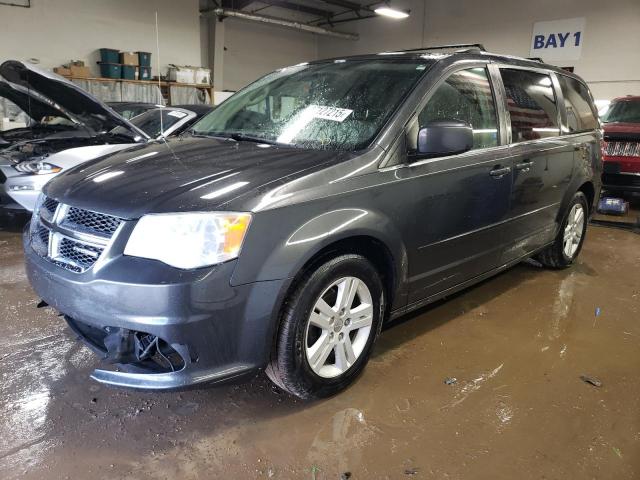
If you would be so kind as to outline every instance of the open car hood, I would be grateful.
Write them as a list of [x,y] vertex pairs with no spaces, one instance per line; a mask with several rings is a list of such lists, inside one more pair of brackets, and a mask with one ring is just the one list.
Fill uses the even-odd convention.
[[34,121],[39,122],[43,117],[50,116],[54,116],[63,117],[75,122],[72,118],[64,112],[56,105],[42,98],[34,92],[30,92],[27,90],[0,80],[0,98],[4,98],[15,104],[23,111]]
[[[106,105],[68,80],[56,74],[42,70],[30,64],[14,60],[10,60],[0,64],[0,74],[9,86],[13,87],[16,91],[20,91],[38,99],[40,103],[56,110],[56,115],[60,116],[61,114],[94,133],[105,133],[119,126],[123,128],[130,133],[132,138],[149,139],[147,135]],[[33,116],[34,112],[32,103],[31,111]]]

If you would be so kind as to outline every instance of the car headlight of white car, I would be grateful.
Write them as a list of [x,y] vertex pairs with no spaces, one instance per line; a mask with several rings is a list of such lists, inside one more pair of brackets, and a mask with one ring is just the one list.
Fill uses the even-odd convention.
[[224,212],[191,212],[187,213],[149,214],[142,217],[136,225],[124,250],[125,255],[158,260],[171,266],[182,269],[190,269],[213,265],[233,259],[238,256],[251,220],[250,213]]
[[39,160],[35,161],[28,161],[19,163],[14,166],[15,169],[20,172],[29,174],[40,175],[58,173],[62,170],[62,168],[53,164]]

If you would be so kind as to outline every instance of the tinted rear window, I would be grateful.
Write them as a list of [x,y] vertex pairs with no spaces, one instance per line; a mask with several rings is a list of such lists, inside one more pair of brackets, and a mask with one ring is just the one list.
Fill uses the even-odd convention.
[[532,71],[516,69],[500,69],[507,97],[507,106],[511,121],[513,143],[556,136],[560,134],[558,121],[556,100],[551,78],[549,75]]
[[586,86],[577,80],[563,75],[558,75],[559,82],[562,90],[566,110],[567,120],[563,130],[570,133],[592,130],[598,128],[598,122],[591,104],[589,92]]

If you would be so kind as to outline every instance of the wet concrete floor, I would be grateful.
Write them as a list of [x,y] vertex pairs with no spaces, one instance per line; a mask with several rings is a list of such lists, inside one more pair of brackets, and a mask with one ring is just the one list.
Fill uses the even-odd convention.
[[[359,380],[344,393],[324,401],[304,403],[275,390],[262,375],[246,383],[177,393],[149,393],[102,387],[87,377],[98,362],[91,352],[76,342],[52,309],[35,309],[38,300],[30,288],[23,270],[19,226],[3,226],[0,234],[0,479],[146,479],[251,478],[340,479],[386,479],[434,478],[467,479],[640,479],[640,236],[631,232],[592,226],[577,265],[565,271],[547,271],[526,263],[388,327],[379,340],[371,362]],[[581,380],[583,374],[602,382],[600,388]]]

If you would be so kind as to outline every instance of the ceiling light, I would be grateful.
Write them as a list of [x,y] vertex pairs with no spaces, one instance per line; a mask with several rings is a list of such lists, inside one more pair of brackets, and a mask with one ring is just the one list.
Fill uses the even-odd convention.
[[388,17],[396,19],[403,19],[409,17],[409,12],[407,11],[400,10],[389,7],[379,7],[374,10],[375,13],[379,15]]

